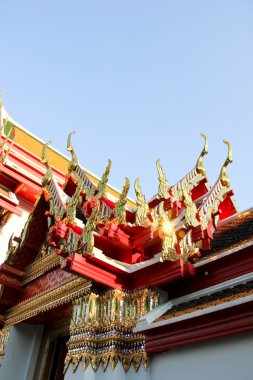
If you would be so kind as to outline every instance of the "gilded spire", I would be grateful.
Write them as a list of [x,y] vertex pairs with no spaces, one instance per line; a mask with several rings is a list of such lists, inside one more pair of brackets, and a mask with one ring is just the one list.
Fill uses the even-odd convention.
[[197,213],[197,209],[196,205],[193,201],[191,196],[189,193],[189,189],[186,185],[184,180],[180,183],[182,191],[184,201],[185,209],[185,223],[187,227],[195,227],[200,224],[199,223],[196,217]]
[[73,132],[69,133],[67,141],[67,150],[70,151],[72,158],[70,162],[69,161],[68,169],[69,173],[70,173],[75,170],[76,167],[78,163],[78,159],[76,154],[72,146],[71,141],[71,137],[75,132],[76,131],[71,131]]
[[137,226],[141,226],[146,227],[151,224],[151,223],[148,217],[149,211],[149,207],[146,201],[145,195],[142,192],[141,188],[139,184],[139,179],[138,177],[135,181],[134,186],[136,194],[137,199],[136,200],[137,208],[135,218],[135,222]]
[[94,231],[96,227],[96,226],[95,222],[99,214],[99,211],[100,203],[96,196],[96,204],[92,210],[91,215],[83,229],[82,233],[82,237],[83,245],[85,245],[85,249],[84,254],[86,254],[93,255],[94,243]]
[[46,150],[49,145],[53,143],[50,141],[43,145],[41,157],[41,162],[46,165],[47,169],[47,170],[43,178],[42,179],[42,186],[45,187],[50,181],[52,176],[52,172],[51,167],[48,161],[46,154]]
[[98,191],[97,198],[107,197],[106,196],[107,184],[109,176],[110,170],[111,170],[112,162],[109,158],[108,161],[108,163],[105,171],[101,179],[98,184]]
[[76,188],[76,190],[71,199],[67,202],[66,211],[66,215],[68,219],[68,223],[73,224],[75,224],[76,210],[76,208],[81,199],[81,195],[80,195],[82,188],[82,183],[80,182]]
[[220,173],[220,177],[221,181],[224,186],[229,188],[230,186],[230,180],[228,176],[227,175],[227,167],[231,162],[232,164],[232,149],[231,145],[227,140],[223,140],[223,141],[228,147],[228,152],[227,157],[224,163]]
[[167,180],[164,172],[161,165],[160,160],[161,159],[157,159],[156,163],[156,167],[158,172],[158,178],[159,182],[158,193],[159,198],[162,198],[167,199],[169,196],[168,190],[169,188],[169,184]]
[[123,187],[122,191],[117,202],[115,203],[114,210],[115,217],[119,224],[126,224],[126,211],[125,206],[127,201],[127,197],[130,186],[130,182],[128,178],[126,176],[125,178],[125,183]]
[[201,135],[205,140],[204,146],[202,152],[201,152],[197,162],[196,165],[196,169],[198,173],[204,176],[205,176],[206,172],[206,170],[203,164],[203,158],[208,152],[208,141],[206,135],[201,133]]

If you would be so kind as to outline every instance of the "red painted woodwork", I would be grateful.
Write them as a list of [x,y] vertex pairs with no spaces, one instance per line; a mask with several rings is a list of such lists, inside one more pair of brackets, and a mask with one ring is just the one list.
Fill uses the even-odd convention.
[[78,254],[74,254],[73,256],[70,256],[65,259],[62,265],[62,268],[71,272],[75,274],[77,273],[82,276],[87,277],[95,281],[114,288],[121,289],[127,289],[127,284],[123,274],[119,275],[115,269],[108,270],[108,268],[104,269],[103,267],[99,265],[98,261],[92,263],[92,259],[85,258]]
[[163,351],[191,344],[214,339],[220,337],[253,331],[253,302],[249,302],[247,303],[230,308],[197,317],[192,318],[179,322],[159,327],[145,331],[146,340],[145,347],[148,354],[154,354]]

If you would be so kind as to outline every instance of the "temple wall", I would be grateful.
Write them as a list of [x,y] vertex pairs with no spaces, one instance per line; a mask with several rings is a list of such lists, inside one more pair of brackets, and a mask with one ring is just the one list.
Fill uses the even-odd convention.
[[151,380],[180,380],[185,379],[204,380],[212,380],[216,379],[229,380],[253,380],[253,334],[248,334],[227,338],[223,338],[212,342],[208,342],[173,350],[154,356],[151,361]]
[[71,367],[68,368],[64,380],[114,380],[118,379],[125,380],[180,380],[185,379],[204,380],[212,380],[216,379],[229,380],[253,380],[253,334],[248,334],[227,338],[223,338],[212,342],[208,342],[169,351],[156,355],[151,358],[151,366],[148,372],[141,368],[137,374],[132,368],[126,374],[120,364],[113,371],[109,365],[105,373],[100,367],[96,373],[90,367],[84,372],[80,364],[74,374]]
[[41,340],[43,332],[43,327],[25,324],[20,324],[11,328],[10,335],[6,347],[5,352],[5,356],[0,362],[0,380],[33,380],[34,376],[35,367],[38,356],[40,345]]

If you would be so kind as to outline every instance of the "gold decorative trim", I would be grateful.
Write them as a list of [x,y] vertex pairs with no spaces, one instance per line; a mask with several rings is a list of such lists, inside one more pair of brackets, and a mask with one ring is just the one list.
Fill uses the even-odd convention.
[[84,371],[90,364],[95,372],[101,364],[104,372],[110,362],[113,370],[120,361],[126,373],[131,365],[137,372],[142,362],[145,369],[148,367],[148,357],[145,351],[145,337],[143,334],[133,333],[133,328],[136,324],[137,320],[151,310],[157,307],[159,296],[156,291],[149,289],[138,290],[133,292],[123,292],[115,289],[101,294],[91,293],[73,302],[72,317],[70,327],[70,338],[67,344],[68,352],[65,359],[64,372],[65,374],[70,364],[74,373],[81,361]]
[[57,266],[60,265],[62,258],[58,255],[54,253],[53,253],[49,255],[41,258],[37,260],[29,266],[26,269],[24,277],[21,283],[22,286],[33,280],[38,277],[44,274],[44,273]]
[[91,286],[91,282],[88,280],[74,277],[72,278],[61,286],[56,288],[50,289],[39,294],[16,305],[9,309],[6,315],[6,325],[13,325],[42,313],[69,302],[82,295],[85,295],[89,290]]

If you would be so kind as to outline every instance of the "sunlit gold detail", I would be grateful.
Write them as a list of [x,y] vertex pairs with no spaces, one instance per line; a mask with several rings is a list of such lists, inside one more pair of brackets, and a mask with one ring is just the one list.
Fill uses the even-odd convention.
[[187,263],[190,256],[194,255],[200,250],[194,242],[192,242],[191,231],[189,231],[180,242],[179,244],[181,253],[179,256],[180,259],[185,263]]
[[45,187],[51,181],[52,177],[52,172],[51,167],[48,161],[46,154],[46,150],[48,146],[52,144],[51,140],[43,145],[41,157],[41,162],[45,165],[47,169],[45,174],[43,178],[42,179],[42,186]]
[[203,164],[203,158],[208,152],[208,141],[206,135],[201,133],[201,135],[205,140],[204,147],[200,155],[196,164],[196,168],[197,172],[198,173],[204,176],[206,175],[206,170]]
[[106,169],[102,176],[101,180],[99,182],[97,187],[98,191],[97,198],[107,197],[107,184],[112,164],[112,162],[109,158],[108,163]]
[[142,192],[141,188],[139,184],[139,178],[137,178],[134,183],[134,186],[137,199],[136,198],[137,209],[135,215],[135,222],[136,226],[141,226],[146,227],[150,225],[151,223],[148,217],[149,211],[149,207],[146,201],[145,195]]
[[156,167],[157,167],[159,183],[158,192],[158,197],[161,198],[167,199],[169,196],[168,189],[169,191],[169,184],[164,173],[159,159],[156,162]]
[[227,174],[227,167],[231,162],[232,164],[232,147],[230,143],[226,140],[223,140],[223,141],[228,147],[228,154],[226,159],[221,170],[220,174],[220,178],[222,182],[223,185],[228,188],[230,187],[230,180]]
[[217,225],[219,218],[218,212],[220,201],[217,197],[212,204],[208,206],[206,211],[204,213],[204,208],[201,208],[199,211],[199,216],[201,220],[201,225],[203,229],[206,229],[211,221],[213,213],[214,214],[216,214],[215,220],[215,224]]
[[92,211],[91,215],[83,229],[82,234],[82,238],[83,244],[85,245],[84,252],[82,253],[86,254],[93,255],[94,243],[94,231],[96,227],[95,221],[96,221],[99,214],[99,209],[100,205],[99,201],[96,197],[96,204],[92,210]]
[[174,229],[169,218],[168,214],[169,213],[164,211],[164,202],[161,202],[158,207],[159,221],[159,226],[161,229],[163,233],[162,248],[162,260],[164,261],[166,260],[175,261],[179,259],[179,257],[176,251],[175,250],[175,245],[177,242],[177,237]]
[[69,133],[67,141],[67,149],[71,154],[72,158],[70,162],[69,161],[68,169],[69,173],[72,173],[76,168],[78,164],[78,159],[76,154],[72,146],[71,141],[71,137],[75,132],[76,131],[71,131],[73,132]]
[[197,209],[196,205],[193,201],[188,189],[184,181],[181,181],[181,186],[183,197],[185,208],[185,221],[186,227],[195,227],[200,224],[196,217],[197,213]]
[[70,364],[74,372],[77,368],[80,361],[85,370],[90,364],[95,372],[100,365],[105,370],[110,362],[113,369],[121,362],[126,372],[132,366],[137,372],[142,362],[146,370],[148,363],[148,358],[144,348],[144,335],[140,334],[134,334],[132,329],[136,324],[137,320],[149,311],[158,306],[158,293],[152,290],[146,289],[128,293],[117,290],[108,291],[103,294],[98,294],[92,293],[78,300],[74,301],[73,306],[72,320],[70,326],[70,338],[67,344],[68,348],[68,353],[66,357],[64,373]]
[[66,213],[68,221],[68,223],[73,224],[75,224],[76,212],[76,208],[78,204],[82,199],[82,197],[80,195],[82,188],[82,183],[79,183],[77,187],[76,186],[76,190],[71,199],[67,202],[66,207]]
[[125,208],[127,201],[127,197],[130,186],[130,182],[128,178],[126,176],[125,178],[125,183],[121,193],[118,200],[115,204],[114,209],[114,213],[116,221],[120,224],[126,224],[126,208]]

